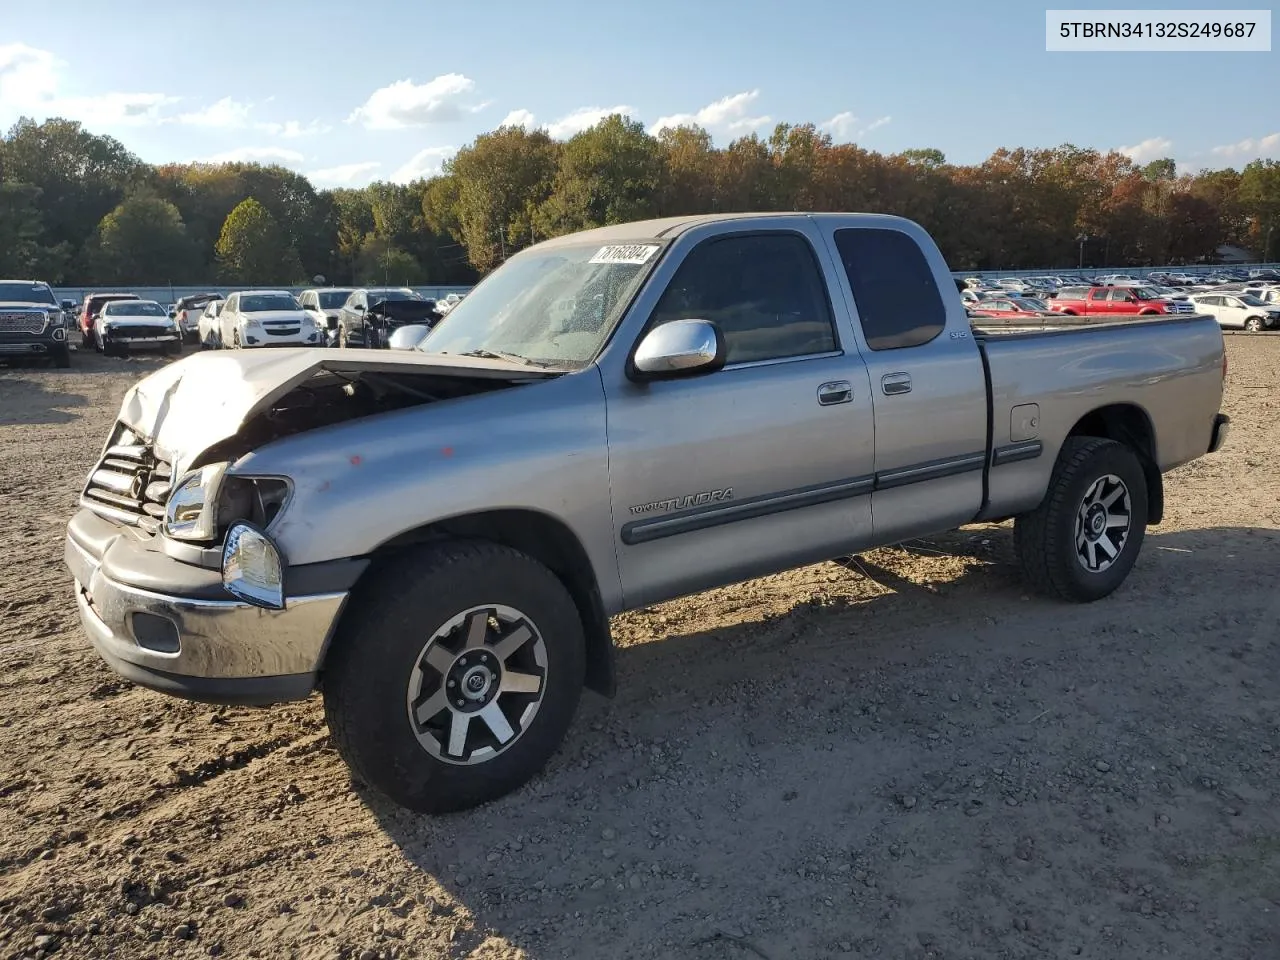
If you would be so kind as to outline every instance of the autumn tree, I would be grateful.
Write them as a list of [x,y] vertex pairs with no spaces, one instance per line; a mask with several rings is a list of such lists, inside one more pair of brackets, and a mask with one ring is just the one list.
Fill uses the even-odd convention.
[[220,276],[227,283],[257,286],[305,283],[307,279],[296,251],[289,242],[287,236],[266,207],[255,199],[250,198],[241,202],[231,211],[223,225],[216,247]]
[[[464,148],[444,166],[454,190],[452,216],[456,221],[458,237],[465,246],[472,263],[482,271],[497,265],[508,248],[516,248],[536,241],[535,212],[550,198],[557,167],[558,145],[542,130],[528,131],[521,127],[508,126],[478,137],[471,146]],[[427,188],[438,196],[441,187],[433,183]],[[441,223],[447,218],[441,211]]]

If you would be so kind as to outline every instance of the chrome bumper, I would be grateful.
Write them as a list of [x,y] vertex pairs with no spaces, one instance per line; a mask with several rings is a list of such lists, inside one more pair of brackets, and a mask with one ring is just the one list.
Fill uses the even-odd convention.
[[328,642],[346,600],[347,592],[290,597],[283,611],[267,610],[234,599],[218,600],[170,596],[121,583],[106,574],[99,560],[68,534],[63,557],[74,578],[80,621],[96,651],[116,672],[137,683],[190,699],[231,703],[264,703],[303,698],[311,692]]

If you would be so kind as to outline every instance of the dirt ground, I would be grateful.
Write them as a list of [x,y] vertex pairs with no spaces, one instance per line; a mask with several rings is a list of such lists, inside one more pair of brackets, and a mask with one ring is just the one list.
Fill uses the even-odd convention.
[[1010,525],[980,527],[760,580],[616,618],[621,694],[611,702],[588,694],[562,752],[532,785],[484,809],[437,819],[412,816],[364,794],[331,749],[317,700],[270,709],[216,708],[171,700],[114,678],[81,637],[62,555],[63,528],[128,384],[154,362],[77,357],[74,370],[0,369],[0,957],[505,958],[1112,958],[1275,959],[1280,953],[1280,336],[1229,337],[1229,446],[1169,476],[1166,523],[1152,530],[1130,581],[1108,600],[1078,608],[1027,596],[1012,569]]

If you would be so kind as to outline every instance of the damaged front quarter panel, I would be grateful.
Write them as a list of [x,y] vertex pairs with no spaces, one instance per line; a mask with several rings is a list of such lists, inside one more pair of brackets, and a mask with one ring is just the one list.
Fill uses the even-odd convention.
[[[338,356],[311,349],[277,349],[196,354],[162,368],[134,385],[125,395],[118,419],[153,445],[158,456],[172,464],[175,478],[196,466],[221,458],[231,459],[273,439],[378,412],[506,386],[518,380],[537,379],[552,375],[497,361],[404,352],[350,350]],[[343,388],[363,379],[364,390]]]

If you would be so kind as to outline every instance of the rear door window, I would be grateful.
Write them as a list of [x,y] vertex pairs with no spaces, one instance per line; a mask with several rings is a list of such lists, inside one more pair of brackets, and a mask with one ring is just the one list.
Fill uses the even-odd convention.
[[865,338],[870,349],[881,350],[919,346],[934,340],[945,329],[946,311],[933,272],[918,245],[911,237],[901,231],[878,228],[836,230],[834,237],[836,246],[850,285]]

